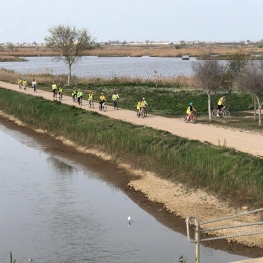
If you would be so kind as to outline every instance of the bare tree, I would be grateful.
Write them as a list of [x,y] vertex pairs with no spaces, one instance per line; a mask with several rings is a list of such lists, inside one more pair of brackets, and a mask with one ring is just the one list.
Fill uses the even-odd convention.
[[208,98],[208,109],[209,121],[211,122],[212,118],[211,109],[211,93],[220,87],[222,81],[224,76],[225,68],[218,60],[214,60],[210,55],[206,55],[201,59],[203,60],[193,61],[192,64],[192,68],[197,79],[201,87],[206,90],[206,91]]
[[54,51],[60,55],[56,57],[57,60],[61,60],[65,62],[68,66],[68,86],[71,82],[71,72],[72,64],[80,60],[85,53],[85,51],[91,48],[91,43],[95,40],[92,40],[90,35],[87,29],[82,29],[78,30],[75,26],[73,27],[63,25],[59,25],[49,28],[48,30],[50,34],[49,36],[45,37],[45,41],[47,42],[47,46],[51,48]]
[[255,96],[257,103],[258,108],[259,126],[263,125],[262,124],[261,117],[261,112],[262,106],[261,101],[260,99],[263,94],[263,74],[262,61],[250,61],[240,73],[238,76],[236,81],[239,88],[244,90],[249,91]]

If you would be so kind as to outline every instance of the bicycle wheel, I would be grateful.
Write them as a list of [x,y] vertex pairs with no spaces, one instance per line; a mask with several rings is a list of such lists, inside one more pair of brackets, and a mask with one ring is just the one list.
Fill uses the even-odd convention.
[[183,117],[184,122],[187,123],[189,122],[188,117],[187,119],[188,115],[187,115]]
[[108,105],[104,104],[103,109],[104,112],[108,111],[107,110],[107,106]]
[[212,111],[212,117],[216,118],[217,116],[217,110],[215,109],[213,110]]
[[195,113],[192,118],[192,123],[195,124],[197,123],[197,117]]
[[91,104],[91,108],[94,108],[94,102],[92,100]]
[[141,117],[144,118],[145,116],[145,109],[143,107],[141,110]]
[[229,118],[230,116],[230,112],[228,111],[224,111],[222,114],[224,118]]

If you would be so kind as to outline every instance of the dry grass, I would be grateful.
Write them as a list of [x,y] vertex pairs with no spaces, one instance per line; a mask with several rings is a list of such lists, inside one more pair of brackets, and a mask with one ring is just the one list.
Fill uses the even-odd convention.
[[[219,44],[198,44],[182,46],[178,46],[174,45],[148,45],[136,46],[120,45],[116,46],[112,45],[103,45],[98,48],[87,51],[85,55],[104,56],[129,56],[136,57],[140,56],[173,57],[180,57],[185,54],[194,57],[198,57],[204,54],[209,53],[222,56],[227,56],[232,55],[238,53],[248,56],[252,54],[261,54],[263,51],[257,44],[242,45],[240,44],[231,44],[227,45]],[[0,56],[53,56],[56,54],[52,50],[48,48],[43,46],[39,47],[17,47],[12,50],[5,48],[0,50]]]
[[[26,77],[29,83],[34,79],[36,79],[38,83],[46,84],[50,84],[54,81],[59,84],[64,85],[67,81],[67,75],[52,75],[49,71],[41,72],[37,74],[28,74],[25,76],[21,76],[21,74],[6,69],[0,68],[0,80],[7,82],[16,84],[19,77],[23,78]],[[73,75],[72,81],[73,85],[76,84],[89,84],[106,85],[110,84],[114,85],[119,84],[136,83],[136,85],[147,85],[150,83],[155,83],[156,81],[155,79],[151,79],[140,77],[118,77],[100,78],[96,77],[88,78],[80,78]],[[158,81],[158,85],[165,86],[170,86],[193,87],[197,87],[197,85],[194,77],[177,76],[179,77],[159,78]]]

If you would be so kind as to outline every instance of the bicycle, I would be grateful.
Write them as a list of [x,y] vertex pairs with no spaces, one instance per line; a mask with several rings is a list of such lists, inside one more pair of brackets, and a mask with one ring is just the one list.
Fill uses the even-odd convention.
[[192,122],[194,124],[198,123],[197,122],[197,116],[196,112],[193,112],[189,117],[189,119],[187,114],[184,118],[185,123]]
[[94,104],[93,100],[89,100],[89,108],[94,108]]
[[82,97],[79,97],[78,99],[78,103],[81,107],[82,105]]
[[102,111],[106,112],[107,111],[107,107],[106,102],[102,102],[104,103],[100,104],[100,111],[104,110]]
[[[227,108],[223,108],[223,109],[219,111],[219,117],[228,118],[230,117],[230,113]],[[218,117],[217,115],[217,111],[219,110],[215,109],[212,111],[212,115],[214,118]]]
[[53,100],[57,100],[57,89],[56,89],[54,90],[53,91]]
[[75,102],[77,102],[77,95],[75,93],[72,97],[72,101]]
[[147,116],[146,109],[145,107],[141,107],[140,114],[139,118],[140,117],[143,118]]
[[36,84],[33,84],[32,87],[34,91],[35,94],[37,91]]
[[113,102],[114,109],[117,109],[118,111],[118,102],[119,101],[115,100]]

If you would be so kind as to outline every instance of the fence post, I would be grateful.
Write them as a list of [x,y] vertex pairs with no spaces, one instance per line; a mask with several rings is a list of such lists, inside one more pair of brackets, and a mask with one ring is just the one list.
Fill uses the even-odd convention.
[[200,226],[199,221],[197,217],[195,217],[195,263],[200,263]]

